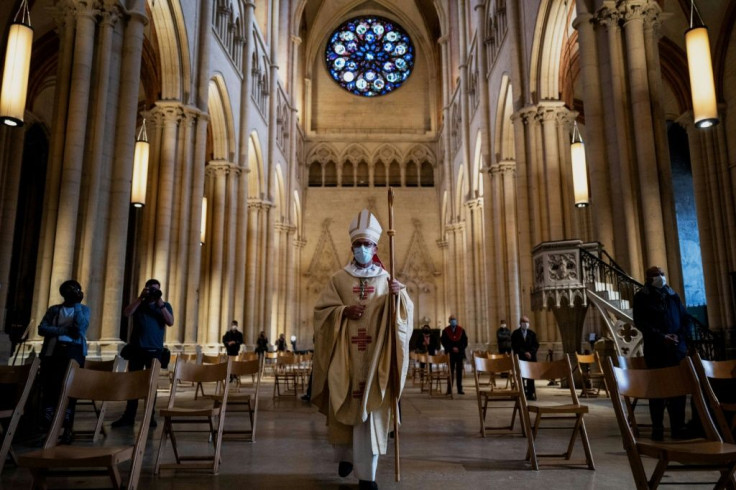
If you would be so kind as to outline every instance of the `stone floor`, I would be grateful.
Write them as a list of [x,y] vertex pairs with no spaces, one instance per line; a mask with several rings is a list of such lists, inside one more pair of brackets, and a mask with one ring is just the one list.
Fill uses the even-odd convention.
[[[591,409],[586,421],[597,469],[550,467],[535,472],[524,461],[526,446],[522,435],[480,437],[476,396],[471,375],[465,380],[465,395],[456,395],[455,399],[431,398],[409,383],[401,402],[404,421],[400,432],[401,482],[394,482],[394,452],[391,446],[388,455],[380,457],[377,480],[381,489],[418,489],[503,488],[507,490],[527,488],[562,489],[622,489],[635,488],[609,398],[582,399]],[[273,381],[266,378],[262,384],[255,444],[230,439],[223,443],[223,457],[218,476],[196,471],[167,470],[155,477],[152,472],[162,424],[149,437],[139,488],[184,490],[205,488],[304,489],[341,489],[358,488],[354,477],[340,478],[326,436],[324,419],[313,406],[294,397],[272,399]],[[30,475],[27,470],[7,463],[0,485],[1,489],[30,488]],[[540,449],[565,447],[570,431],[548,431],[539,438]],[[539,400],[562,401],[568,391],[539,383],[538,388]],[[664,481],[708,481],[716,474],[678,473],[673,476],[666,475]],[[130,439],[132,429],[111,429],[108,424],[108,441]],[[87,488],[95,483],[81,479],[64,483],[70,488]],[[203,439],[200,433],[181,437],[183,443],[197,444]],[[108,413],[108,420],[113,420],[122,412],[122,405],[113,405]],[[77,428],[89,423],[84,414],[79,414]],[[583,458],[578,439],[574,457]],[[165,403],[166,395],[159,394],[158,407]],[[16,444],[17,453],[32,449]],[[172,461],[173,455],[168,451],[165,458]],[[695,485],[676,484],[674,488]],[[650,460],[646,466],[650,471],[653,465]],[[697,485],[708,489],[713,485]]]

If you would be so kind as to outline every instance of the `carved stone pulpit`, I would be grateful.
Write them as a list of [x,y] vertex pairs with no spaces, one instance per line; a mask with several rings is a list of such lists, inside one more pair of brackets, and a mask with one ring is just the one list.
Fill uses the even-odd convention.
[[532,251],[534,278],[534,286],[532,292],[532,310],[537,311],[547,308],[552,310],[561,335],[564,352],[573,355],[580,350],[583,326],[589,303],[587,298],[580,251],[581,247],[597,256],[600,245],[596,243],[584,243],[580,240],[565,240],[567,241],[544,242],[536,246]]

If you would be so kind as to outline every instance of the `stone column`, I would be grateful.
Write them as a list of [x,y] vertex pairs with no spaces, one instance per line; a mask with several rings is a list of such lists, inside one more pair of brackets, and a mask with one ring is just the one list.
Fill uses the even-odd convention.
[[58,287],[63,281],[75,276],[74,262],[78,225],[79,198],[81,186],[89,103],[89,94],[92,76],[91,71],[95,46],[96,10],[87,4],[78,4],[76,11],[76,28],[72,66],[69,100],[67,110],[67,132],[64,144],[63,159],[56,232],[54,243],[49,302],[57,301]]
[[562,191],[564,183],[562,177],[564,171],[561,166],[565,160],[560,153],[558,130],[559,116],[568,112],[562,101],[544,101],[539,103],[539,116],[541,123],[544,169],[541,175],[545,184],[539,186],[544,188],[543,194],[546,198],[541,207],[542,215],[546,214],[547,220],[547,232],[543,237],[543,241],[553,241],[568,238],[564,236],[564,222],[563,203],[562,199],[564,195]]
[[153,236],[154,250],[153,276],[164,284],[169,284],[170,259],[172,218],[174,214],[173,203],[173,194],[176,184],[177,133],[183,112],[180,104],[160,101],[156,105],[156,110],[160,112],[163,120],[163,128],[159,144],[161,153],[160,157],[157,181],[157,198],[155,204],[155,228]]
[[610,191],[610,173],[605,134],[606,116],[603,105],[603,96],[601,88],[601,73],[598,52],[598,40],[594,28],[592,15],[584,12],[579,4],[578,13],[572,25],[578,32],[580,74],[585,110],[585,130],[587,138],[585,139],[586,157],[590,186],[590,203],[595,215],[595,239],[604,245],[606,249],[612,256],[616,256],[613,228],[613,215]]
[[610,187],[615,193],[611,199],[619,204],[613,207],[614,246],[623,267],[627,268],[636,277],[644,271],[641,249],[639,223],[631,164],[635,157],[630,138],[631,126],[626,108],[629,104],[626,88],[626,70],[622,48],[621,30],[619,24],[621,15],[615,10],[604,8],[598,12],[597,22],[606,28],[610,71],[610,93],[606,94],[605,110],[612,116],[613,122],[607,126],[607,139],[612,142],[607,146],[610,169]]
[[108,247],[106,258],[103,313],[100,340],[113,342],[120,339],[119,328],[124,299],[124,277],[126,253],[126,241],[129,223],[130,196],[134,151],[138,93],[140,81],[140,67],[145,25],[148,21],[141,0],[129,10],[124,33],[121,68],[114,139],[115,148],[112,165],[109,202],[110,206],[109,219],[107,223]]
[[473,322],[472,326],[466,322],[474,331],[474,343],[489,343],[488,332],[489,322],[488,315],[489,311],[487,299],[488,295],[487,291],[488,277],[485,256],[485,238],[483,197],[465,203],[468,210],[470,225],[469,235],[471,246],[470,245],[471,274],[472,280],[470,284],[474,299],[472,316],[469,320]]
[[[106,142],[109,137],[107,130],[108,108],[107,97],[110,92],[117,92],[118,87],[111,87],[111,64],[113,59],[119,62],[118,53],[112,53],[112,39],[119,14],[117,7],[103,3],[96,52],[96,72],[94,77],[97,82],[92,88],[92,99],[94,103],[90,111],[91,122],[85,161],[85,169],[86,177],[83,181],[80,206],[81,230],[80,236],[81,246],[81,264],[77,279],[87,291],[103,292],[103,270],[107,236],[100,233],[106,217],[104,214],[108,207],[107,185],[100,185],[110,174],[111,161],[103,154]],[[103,312],[102,307],[104,299],[102,293],[86,296],[86,302],[90,309],[90,323],[87,335],[87,340],[100,339]]]
[[647,72],[645,45],[643,30],[644,13],[640,4],[627,3],[624,15],[625,21],[624,26],[627,72],[631,96],[631,113],[635,126],[633,133],[636,152],[636,163],[639,191],[640,212],[642,216],[642,236],[646,245],[644,252],[647,265],[667,264],[667,253],[661,201],[661,195],[656,163],[657,156],[654,144],[653,124],[649,94],[649,83]]
[[222,306],[222,284],[225,273],[223,269],[223,258],[225,242],[225,215],[227,192],[227,176],[229,169],[227,162],[210,162],[206,169],[206,178],[211,181],[212,194],[208,195],[208,207],[212,205],[212,211],[208,213],[209,243],[206,248],[210,255],[206,260],[208,275],[208,290],[206,322],[203,329],[207,334],[203,336],[201,332],[198,338],[203,339],[205,343],[215,342],[218,336],[221,321],[220,314]]
[[245,310],[247,317],[246,323],[247,331],[247,340],[254,344],[260,330],[266,329],[260,322],[260,316],[258,312],[257,296],[258,284],[258,263],[257,252],[259,241],[258,225],[260,220],[260,202],[255,199],[248,199],[248,215],[246,277],[246,305]]
[[[521,314],[521,304],[520,297],[522,292],[520,284],[520,263],[518,238],[519,234],[517,221],[516,202],[517,204],[516,161],[504,161],[499,164],[498,171],[501,175],[503,194],[503,214],[505,234],[505,248],[502,263],[506,278],[505,282],[507,302],[506,311],[510,316],[506,318],[510,326]],[[528,266],[531,267],[531,259]]]
[[56,234],[59,192],[66,134],[67,108],[69,97],[70,76],[74,51],[75,25],[74,9],[60,6],[55,13],[55,19],[59,33],[60,45],[57,62],[56,84],[54,98],[55,103],[52,123],[43,212],[34,291],[34,304],[31,317],[41,319],[46,310],[51,291],[50,282],[53,257],[54,238]]
[[197,116],[195,128],[195,135],[192,177],[192,197],[190,206],[187,269],[186,308],[186,317],[179,320],[185,327],[185,343],[195,343],[200,329],[198,314],[200,302],[201,247],[200,242],[200,228],[202,209],[202,196],[204,195],[205,163],[208,117],[206,113],[200,110]]

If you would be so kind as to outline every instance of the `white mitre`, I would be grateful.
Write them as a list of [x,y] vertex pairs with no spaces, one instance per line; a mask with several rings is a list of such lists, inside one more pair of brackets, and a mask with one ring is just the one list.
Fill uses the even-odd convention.
[[377,245],[382,233],[382,229],[376,217],[367,209],[362,209],[349,225],[349,232],[351,243],[359,239],[368,239]]

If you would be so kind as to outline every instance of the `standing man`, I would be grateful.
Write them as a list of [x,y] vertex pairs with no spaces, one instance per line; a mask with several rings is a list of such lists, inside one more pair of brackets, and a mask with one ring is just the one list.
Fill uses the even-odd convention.
[[508,354],[512,352],[511,337],[512,332],[511,332],[506,323],[504,319],[500,321],[500,326],[497,331],[497,340],[499,352],[503,354]]
[[[377,489],[375,478],[379,454],[385,454],[394,407],[394,399],[399,397],[404,384],[408,367],[408,352],[410,327],[413,323],[413,306],[404,286],[396,280],[392,281],[376,255],[377,246],[382,230],[377,220],[368,210],[364,208],[349,226],[353,260],[331,277],[323,291],[314,311],[315,350],[311,399],[327,417],[328,439],[334,446],[339,475],[346,478],[354,469],[361,489]],[[394,392],[391,375],[392,355],[396,351],[400,380],[399,394]],[[390,336],[393,329],[388,313],[389,302],[393,302],[396,314],[395,337]]]
[[[443,331],[441,337],[441,343],[446,353],[449,354],[450,361],[451,375],[456,377],[457,394],[464,394],[462,386],[462,380],[464,372],[465,350],[468,343],[468,338],[463,328],[459,326],[455,314],[449,315],[449,325]],[[447,394],[451,394],[451,386],[448,380]]]
[[223,335],[222,341],[226,349],[228,356],[238,356],[241,346],[244,342],[243,334],[238,329],[238,322],[233,319],[229,330]]
[[[686,333],[690,323],[689,317],[678,295],[667,285],[664,271],[657,265],[646,270],[646,282],[644,287],[635,294],[633,312],[635,325],[643,334],[645,360],[648,368],[657,368],[675,366],[687,355]],[[685,412],[686,396],[665,399],[650,399],[649,407],[652,424],[652,440],[663,441],[663,422],[665,405],[667,405],[673,438],[681,438],[686,436],[685,423]]]
[[[161,362],[164,346],[165,330],[167,326],[172,326],[174,321],[172,306],[163,300],[160,282],[156,279],[149,279],[146,283],[138,298],[122,310],[125,317],[132,317],[132,329],[129,337],[127,358],[129,371],[136,371],[151,367],[152,360],[157,359]],[[138,400],[128,400],[123,416],[112,423],[113,427],[133,426],[138,404]],[[157,424],[152,415],[150,425],[155,428]]]
[[[535,332],[529,329],[529,318],[525,315],[520,318],[519,328],[514,331],[511,336],[511,341],[513,352],[519,356],[519,360],[537,362],[537,352],[539,345]],[[526,384],[525,391],[527,399],[532,400],[536,400],[535,384],[533,379],[527,379]]]

